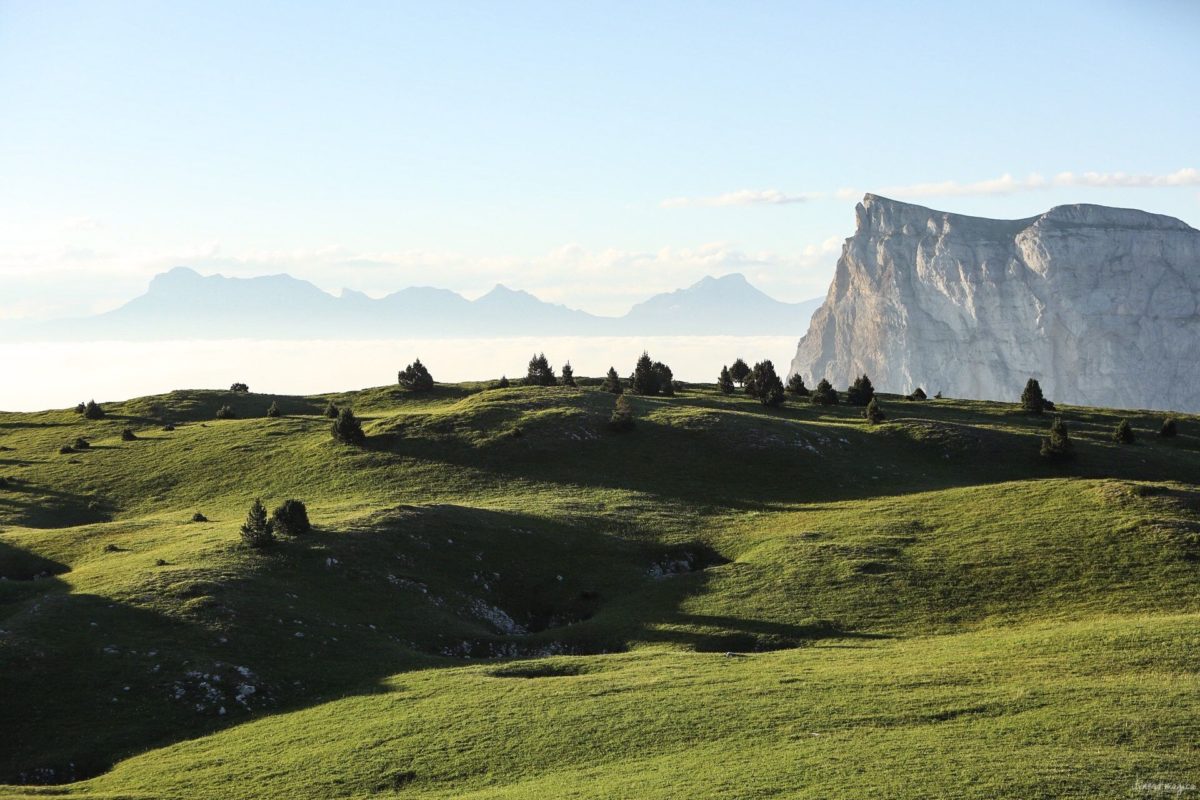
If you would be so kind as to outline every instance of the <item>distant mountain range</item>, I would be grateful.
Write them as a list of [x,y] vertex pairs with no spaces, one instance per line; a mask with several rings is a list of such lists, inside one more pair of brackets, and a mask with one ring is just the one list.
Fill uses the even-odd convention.
[[779,302],[752,286],[741,273],[706,278],[687,288],[650,297],[620,317],[605,317],[543,301],[528,293],[499,285],[473,302],[445,288],[411,287],[377,299],[346,288],[337,297],[287,274],[246,278],[204,276],[185,266],[154,276],[146,293],[110,312],[82,318],[37,322],[10,321],[0,331],[8,340],[146,339],[323,338],[360,338],[555,335],[570,336],[623,335],[801,335],[822,299],[793,303]]

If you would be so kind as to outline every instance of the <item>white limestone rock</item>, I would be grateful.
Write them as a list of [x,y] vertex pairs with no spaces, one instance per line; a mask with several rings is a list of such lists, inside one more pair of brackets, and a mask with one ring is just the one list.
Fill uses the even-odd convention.
[[1058,206],[1037,217],[1014,221],[985,219],[941,212],[868,194],[856,208],[857,230],[845,243],[829,293],[800,343],[789,374],[799,372],[810,385],[825,377],[840,389],[865,372],[882,391],[907,392],[920,385],[931,396],[939,390],[949,396],[1015,401],[1029,376],[1039,379],[1049,399],[1073,404],[1200,411],[1200,377],[1192,357],[1200,348],[1200,232],[1175,218],[1135,210],[1089,205]]

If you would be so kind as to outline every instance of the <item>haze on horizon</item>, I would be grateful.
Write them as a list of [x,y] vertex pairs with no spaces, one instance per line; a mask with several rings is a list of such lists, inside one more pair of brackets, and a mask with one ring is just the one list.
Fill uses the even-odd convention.
[[143,290],[151,276],[177,265],[240,276],[286,272],[335,292],[345,285],[378,296],[405,286],[434,284],[474,297],[500,283],[598,314],[620,314],[638,299],[736,271],[773,296],[792,302],[825,294],[841,240],[852,232],[852,204],[865,191],[979,216],[1018,218],[1073,201],[1137,207],[1200,225],[1200,161],[1196,154],[1199,9],[1186,3],[1058,3],[1025,10],[931,3],[863,8],[796,4],[357,4],[347,7],[255,4],[27,3],[0,1],[0,175],[0,319],[42,319],[107,311]]

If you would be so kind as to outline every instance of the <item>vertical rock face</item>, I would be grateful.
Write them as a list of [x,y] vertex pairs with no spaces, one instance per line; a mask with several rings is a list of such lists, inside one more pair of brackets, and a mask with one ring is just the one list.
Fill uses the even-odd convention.
[[1139,211],[1090,205],[1058,206],[1034,218],[1012,221],[967,217],[869,195],[856,207],[857,231],[846,241],[825,303],[814,315],[790,368],[812,382],[826,377],[839,388],[864,372],[884,391],[907,392],[917,386],[959,397],[1015,401],[1028,377],[1038,377],[1051,400],[1116,407],[1200,410],[1200,370],[1195,368],[1195,354],[1200,351],[1200,233],[1178,219]]

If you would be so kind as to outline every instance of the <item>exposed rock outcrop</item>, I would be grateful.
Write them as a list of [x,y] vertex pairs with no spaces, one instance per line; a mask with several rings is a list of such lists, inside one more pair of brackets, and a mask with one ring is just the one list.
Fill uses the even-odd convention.
[[812,382],[826,377],[839,388],[864,372],[884,391],[906,392],[917,386],[959,397],[1015,400],[1028,377],[1038,377],[1049,398],[1061,402],[1119,407],[1200,410],[1200,372],[1194,368],[1194,355],[1200,348],[1200,232],[1175,218],[1135,210],[1089,205],[1058,206],[1034,218],[1011,221],[962,216],[869,195],[856,207],[857,231],[846,241],[831,288],[801,342],[790,368]]

